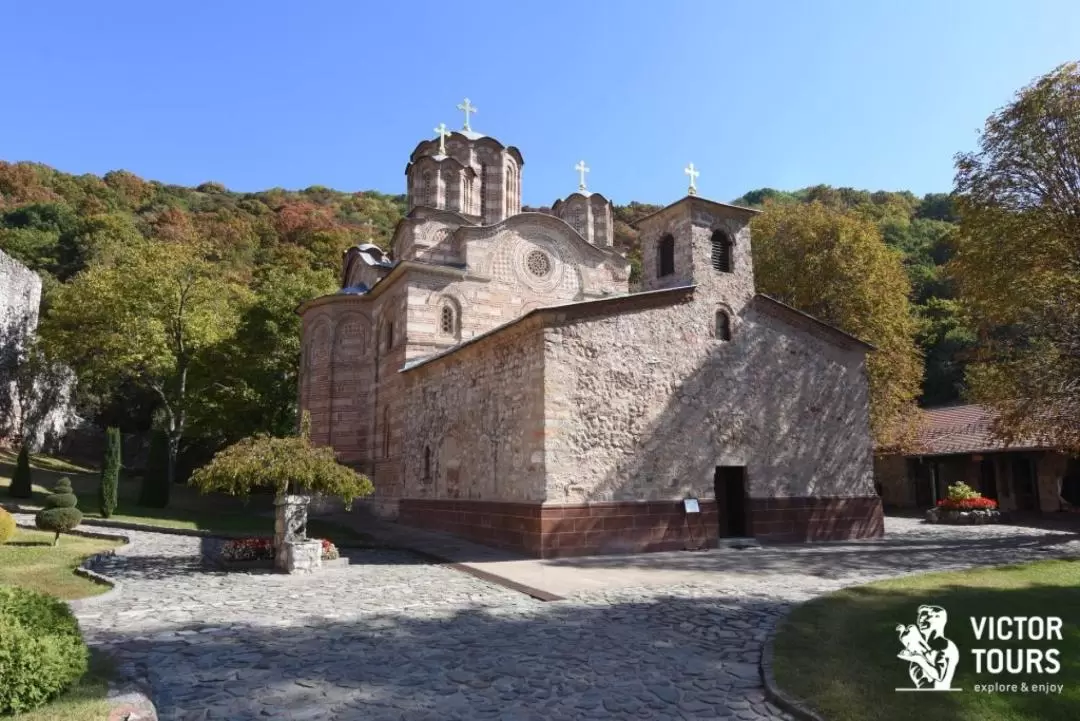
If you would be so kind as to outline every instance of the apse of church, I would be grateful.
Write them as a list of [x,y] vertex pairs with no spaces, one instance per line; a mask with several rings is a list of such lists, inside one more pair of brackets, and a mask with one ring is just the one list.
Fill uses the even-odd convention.
[[[682,499],[692,497],[700,501],[703,539],[712,542],[735,527],[760,538],[852,538],[881,535],[880,501],[874,496],[864,342],[755,292],[749,222],[756,211],[700,198],[697,168],[689,164],[686,196],[637,223],[642,250],[642,292],[629,293],[629,263],[613,246],[613,210],[606,196],[589,189],[586,162],[565,165],[577,175],[576,189],[554,203],[550,213],[522,212],[523,156],[519,150],[472,128],[477,108],[467,99],[457,107],[465,116],[459,131],[440,123],[411,153],[405,167],[408,212],[395,228],[388,252],[368,242],[346,251],[339,292],[303,303],[300,407],[311,412],[313,441],[333,447],[341,460],[372,476],[377,493],[368,505],[385,517],[543,556],[684,548],[688,542]],[[742,484],[737,491],[721,491],[721,476]]]

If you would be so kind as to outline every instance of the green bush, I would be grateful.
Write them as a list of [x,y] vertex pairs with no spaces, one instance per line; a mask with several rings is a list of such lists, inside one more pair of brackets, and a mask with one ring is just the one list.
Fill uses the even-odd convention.
[[257,488],[272,487],[279,494],[309,492],[341,497],[348,507],[355,498],[370,495],[374,490],[371,479],[337,462],[333,449],[329,447],[313,447],[310,442],[308,417],[305,412],[300,436],[279,438],[262,434],[244,439],[217,453],[209,464],[195,471],[189,482],[202,492],[222,492],[230,495],[247,496]]
[[959,501],[980,498],[981,494],[973,489],[967,484],[963,482],[958,482],[948,487],[947,495],[950,501]]
[[77,622],[66,604],[49,596],[20,588],[0,587],[0,715],[25,712],[45,704],[77,681],[87,671],[88,651],[82,639]]
[[29,461],[29,448],[24,444],[21,448],[18,456],[14,473],[8,490],[10,497],[28,499],[33,497],[31,471]]
[[71,531],[81,523],[82,513],[76,508],[77,502],[77,497],[73,492],[70,480],[65,477],[58,481],[51,495],[44,500],[46,508],[38,513],[35,518],[35,522],[38,528],[56,533],[53,544],[58,544],[60,533]]
[[121,436],[118,428],[109,427],[106,434],[106,448],[102,468],[99,490],[99,507],[102,518],[110,518],[117,507],[119,476],[121,465]]
[[168,481],[168,436],[164,431],[156,430],[152,433],[146,471],[140,487],[139,505],[152,508],[164,508],[168,506],[170,498],[170,485]]
[[16,529],[16,523],[13,516],[4,509],[0,507],[0,544],[4,544],[14,536]]

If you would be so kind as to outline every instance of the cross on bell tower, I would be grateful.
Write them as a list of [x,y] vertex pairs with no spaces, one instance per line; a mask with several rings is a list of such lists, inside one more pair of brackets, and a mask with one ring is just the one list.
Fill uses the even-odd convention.
[[684,169],[684,173],[689,176],[689,182],[688,195],[697,195],[696,177],[700,176],[700,171],[696,170],[692,162]]

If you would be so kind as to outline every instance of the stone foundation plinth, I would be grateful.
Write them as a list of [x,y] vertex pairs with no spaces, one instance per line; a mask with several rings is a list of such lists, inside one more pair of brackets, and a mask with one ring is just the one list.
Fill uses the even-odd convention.
[[569,505],[404,499],[400,502],[399,523],[451,533],[483,544],[521,551],[532,556],[545,558],[599,554],[678,550],[705,545],[715,547],[717,536],[716,506],[713,501],[700,501],[701,513],[685,515],[682,501],[646,502],[617,502]]
[[[701,513],[686,515],[682,501],[616,502],[558,505],[472,501],[404,499],[400,502],[399,523],[453,534],[487,545],[511,549],[542,558],[619,553],[682,550],[699,546],[716,547],[719,534],[718,508],[714,500],[700,500]],[[885,526],[879,497],[846,498],[815,498],[747,499],[748,527],[752,536],[764,541],[821,541],[881,537]]]
[[321,556],[322,544],[320,540],[300,540],[296,541],[286,541],[283,546],[282,552],[275,557],[275,561],[278,568],[289,573],[306,573],[318,570],[322,566]]
[[884,519],[880,497],[876,496],[861,497],[809,497],[749,498],[752,536],[761,540],[776,542],[833,541],[881,537],[884,533]]

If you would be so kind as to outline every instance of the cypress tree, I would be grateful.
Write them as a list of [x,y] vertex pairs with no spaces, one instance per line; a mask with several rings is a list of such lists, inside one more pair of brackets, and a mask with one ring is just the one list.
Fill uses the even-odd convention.
[[11,483],[8,490],[10,496],[14,498],[19,498],[28,499],[33,497],[31,471],[29,461],[29,450],[27,444],[24,443],[20,449]]
[[168,506],[170,495],[170,485],[168,481],[168,436],[164,431],[156,430],[152,433],[146,471],[140,489],[139,506],[155,508],[164,508]]
[[119,475],[121,464],[121,438],[119,428],[109,427],[106,434],[106,449],[102,468],[99,492],[99,504],[101,516],[105,518],[110,518],[117,507]]

